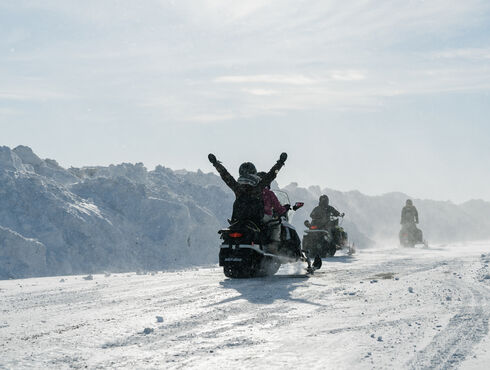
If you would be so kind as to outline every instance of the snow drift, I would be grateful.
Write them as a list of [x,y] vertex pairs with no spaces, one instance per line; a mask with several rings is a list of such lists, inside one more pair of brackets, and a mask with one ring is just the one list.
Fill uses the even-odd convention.
[[[226,218],[224,211],[230,209],[233,199],[232,195],[205,179],[212,175],[183,173],[179,175],[161,166],[150,172],[140,164],[122,164],[118,166],[62,169],[54,160],[41,160],[28,147],[18,147],[12,150],[3,146],[0,150],[0,225],[5,235],[9,229],[9,237],[0,238],[0,278],[22,277],[31,275],[89,273],[107,270],[149,270],[198,264],[214,263],[216,259],[217,230]],[[45,252],[27,257],[13,251],[19,249],[21,245],[45,246]],[[16,270],[13,266],[23,266]]]

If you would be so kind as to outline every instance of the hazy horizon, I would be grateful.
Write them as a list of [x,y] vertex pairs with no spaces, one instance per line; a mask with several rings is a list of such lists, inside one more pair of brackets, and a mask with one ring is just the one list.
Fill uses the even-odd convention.
[[[382,196],[393,193],[402,193],[415,200],[447,201],[451,202],[458,205],[473,200],[482,200],[487,202],[489,201],[481,198],[472,198],[461,201],[454,201],[450,199],[445,199],[423,198],[413,196],[410,194],[400,190],[394,190],[381,193],[368,193],[356,188],[350,189],[338,189],[327,185],[319,184],[307,184],[296,181],[284,182],[286,181],[281,181],[280,174],[276,180],[281,189],[290,185],[295,184],[299,187],[307,189],[314,187],[319,187],[322,191],[326,189],[345,193],[352,192],[359,192],[367,196],[373,197]],[[54,158],[39,156],[43,159],[49,159],[54,160],[65,169],[69,169],[71,167],[78,168],[89,167],[107,167],[113,165],[119,165],[125,163],[136,164],[141,163],[149,171],[155,170],[157,166],[162,166],[176,172],[180,171],[193,172],[202,171],[205,175],[210,173],[219,176],[216,170],[212,169],[203,169],[199,168],[195,169],[181,168],[173,168],[168,166],[163,163],[159,163],[153,166],[148,166],[144,163],[140,161],[99,164],[96,163],[88,165],[88,164],[76,166],[67,165],[56,158]],[[238,178],[238,168],[233,168],[229,171],[234,177]],[[33,150],[34,154],[39,155],[35,150]],[[14,149],[16,147],[10,147],[10,149]]]

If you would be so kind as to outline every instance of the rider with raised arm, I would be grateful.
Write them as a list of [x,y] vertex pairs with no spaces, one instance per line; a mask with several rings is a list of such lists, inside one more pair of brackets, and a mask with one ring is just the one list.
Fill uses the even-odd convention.
[[287,158],[287,153],[282,153],[279,159],[273,167],[261,179],[257,174],[256,168],[252,163],[248,162],[243,163],[239,169],[239,177],[237,181],[216,158],[214,154],[209,154],[208,159],[218,171],[221,177],[234,193],[236,197],[233,207],[232,221],[251,221],[258,225],[262,223],[264,213],[263,190],[268,185],[276,178],[277,174],[284,164]]

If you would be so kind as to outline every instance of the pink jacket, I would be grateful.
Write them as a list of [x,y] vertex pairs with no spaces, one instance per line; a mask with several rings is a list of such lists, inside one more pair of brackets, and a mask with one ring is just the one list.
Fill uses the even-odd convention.
[[271,216],[272,216],[273,212],[273,210],[275,210],[277,214],[282,214],[286,212],[286,208],[282,206],[281,205],[278,200],[276,196],[271,190],[266,187],[267,188],[264,188],[262,193],[263,197],[264,207],[264,214]]

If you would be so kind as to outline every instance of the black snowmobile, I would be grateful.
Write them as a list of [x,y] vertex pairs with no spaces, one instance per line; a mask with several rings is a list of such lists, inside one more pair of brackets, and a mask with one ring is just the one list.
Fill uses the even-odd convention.
[[423,232],[413,223],[407,223],[403,224],[399,234],[400,245],[404,247],[414,247],[418,244],[422,244],[426,247],[428,247],[427,241],[423,240]]
[[307,220],[303,223],[307,228],[303,237],[303,249],[310,255],[318,255],[322,258],[329,257],[333,257],[338,250],[347,249],[349,255],[354,253],[354,247],[348,241],[348,236],[343,227],[339,225],[339,219],[343,217],[343,215],[337,217],[332,215],[331,214],[330,219],[331,228],[320,228],[317,226],[312,224]]
[[[301,241],[294,227],[288,221],[288,212],[265,224],[258,225],[251,221],[241,221],[230,223],[229,228],[218,231],[223,242],[220,248],[219,259],[219,265],[223,267],[224,275],[231,278],[242,278],[261,277],[274,275],[281,265],[301,261],[307,263],[307,272],[312,273],[321,267],[322,261],[317,257],[312,265],[311,261],[301,248]],[[281,231],[281,241],[276,254],[268,251],[271,243],[269,223],[280,223]],[[286,193],[279,191],[274,191],[282,206],[289,204],[289,198]],[[304,204],[298,202],[293,206],[293,210],[299,209]]]

